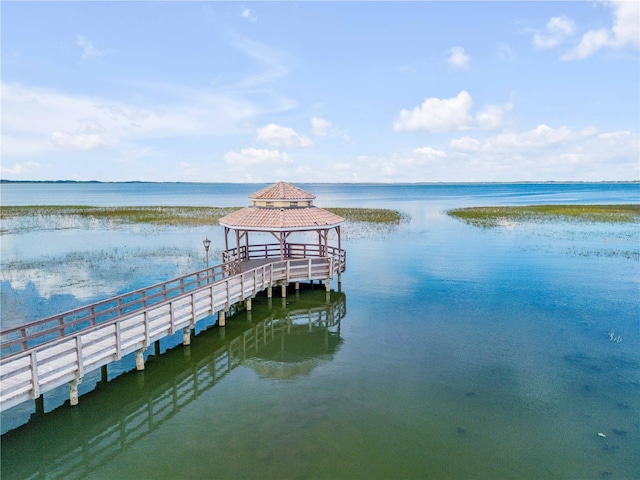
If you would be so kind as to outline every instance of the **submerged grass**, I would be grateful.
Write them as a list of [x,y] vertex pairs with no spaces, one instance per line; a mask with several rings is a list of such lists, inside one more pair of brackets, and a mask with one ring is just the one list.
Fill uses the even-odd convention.
[[618,223],[640,223],[640,204],[604,205],[557,205],[512,206],[486,207],[475,207],[456,209],[446,212],[451,216],[478,227],[489,228],[516,222],[575,222]]
[[39,206],[15,206],[3,207],[0,212],[0,219],[3,220],[21,217],[48,216],[70,216],[98,220],[106,220],[126,224],[146,223],[179,226],[198,226],[216,223],[222,217],[238,209],[238,207],[178,207],[166,206],[116,207],[70,206]]
[[[217,224],[219,219],[231,213],[241,207],[203,207],[181,206],[100,207],[90,206],[56,206],[37,205],[33,206],[7,206],[0,208],[0,218],[3,222],[10,221],[19,221],[23,219],[70,218],[108,222],[121,225],[132,224],[146,224],[176,226],[201,226]],[[329,208],[328,210],[350,222],[395,225],[408,221],[409,217],[405,214],[394,210],[361,208]],[[15,228],[23,232],[30,229],[38,229],[37,225],[23,224]],[[5,223],[0,233],[14,233],[12,228],[7,228]],[[48,223],[50,229],[53,224]]]
[[408,222],[411,218],[408,214],[400,212],[396,210],[384,209],[362,208],[325,208],[330,212],[342,217],[351,222],[372,223],[380,223],[384,224],[397,225]]

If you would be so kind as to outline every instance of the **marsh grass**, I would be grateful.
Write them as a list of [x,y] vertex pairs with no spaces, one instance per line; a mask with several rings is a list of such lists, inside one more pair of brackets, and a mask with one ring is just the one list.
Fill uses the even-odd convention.
[[[0,219],[2,223],[0,234],[19,233],[38,230],[60,230],[70,228],[82,228],[88,225],[102,224],[109,226],[116,226],[138,224],[147,224],[159,226],[173,226],[192,227],[217,225],[220,218],[231,213],[241,207],[207,207],[173,206],[109,207],[79,206],[53,206],[37,205],[35,206],[8,206],[0,209]],[[396,210],[360,208],[328,208],[328,210],[344,218],[348,222],[359,224],[383,225],[392,227],[409,221],[409,216]]]
[[471,225],[483,228],[490,228],[515,223],[530,222],[534,223],[553,222],[581,222],[604,223],[640,223],[640,204],[627,204],[625,205],[544,205],[522,206],[475,207],[456,209],[447,211],[448,215],[461,220]]
[[[49,315],[53,311],[62,311],[77,307],[91,299],[102,298],[156,283],[188,273],[204,267],[202,252],[187,248],[164,246],[146,248],[121,246],[107,249],[69,252],[57,255],[42,255],[28,259],[17,259],[0,262],[0,284],[2,292],[2,313],[1,328],[8,328]],[[210,258],[215,262],[219,260],[221,252],[213,248],[210,252]]]
[[344,218],[349,222],[370,223],[396,225],[409,222],[410,218],[408,214],[396,210],[384,209],[360,208],[325,208],[329,211]]
[[175,226],[200,226],[215,223],[222,217],[238,209],[240,207],[192,207],[152,206],[130,207],[104,207],[82,206],[7,206],[0,210],[0,220],[15,219],[21,217],[42,217],[65,216],[77,217],[96,220],[107,220],[113,222],[127,224],[137,224],[142,223],[159,224]]

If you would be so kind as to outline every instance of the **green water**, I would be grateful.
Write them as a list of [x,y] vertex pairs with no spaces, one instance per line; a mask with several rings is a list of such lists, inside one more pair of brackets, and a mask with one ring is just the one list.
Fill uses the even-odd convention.
[[[131,358],[110,367],[107,383],[98,374],[83,381],[79,407],[58,406],[69,394],[64,388],[45,399],[45,415],[34,415],[25,425],[2,429],[2,478],[169,479],[173,478],[482,479],[640,479],[640,264],[640,230],[637,225],[526,224],[483,231],[447,217],[444,210],[463,205],[553,201],[596,201],[597,191],[564,186],[557,192],[547,186],[533,196],[528,188],[449,189],[455,194],[431,196],[429,188],[405,198],[394,186],[370,196],[345,195],[344,202],[397,208],[411,215],[411,223],[394,231],[346,240],[349,262],[340,287],[334,282],[328,302],[323,288],[290,290],[286,300],[257,297],[252,312],[238,311],[223,330],[213,326],[196,334],[189,348],[164,342],[159,358],[148,352],[146,371],[123,373],[134,366]],[[197,235],[202,232],[169,230],[153,234],[159,243]],[[34,411],[31,404],[2,414],[5,425]],[[26,304],[26,293],[16,283],[4,290]],[[52,294],[49,298],[37,307],[65,300]],[[339,188],[332,198],[337,205],[343,193]],[[618,203],[630,200],[625,193]],[[252,343],[258,330],[258,346]]]

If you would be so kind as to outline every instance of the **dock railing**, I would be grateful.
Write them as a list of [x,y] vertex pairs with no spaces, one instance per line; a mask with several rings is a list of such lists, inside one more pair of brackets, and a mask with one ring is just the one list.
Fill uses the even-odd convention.
[[[118,396],[119,407],[105,412],[96,418],[93,411],[80,411],[74,419],[81,427],[62,441],[52,443],[50,448],[40,456],[34,457],[28,462],[18,460],[29,456],[32,448],[29,442],[8,442],[6,449],[7,459],[13,464],[6,470],[14,473],[14,478],[58,478],[67,480],[85,478],[97,468],[138,442],[145,435],[156,430],[203,394],[213,388],[228,374],[251,357],[258,354],[275,340],[287,334],[292,325],[307,326],[309,331],[327,330],[338,325],[338,332],[332,334],[339,338],[340,323],[346,314],[346,297],[340,293],[331,304],[287,312],[286,317],[275,318],[271,315],[230,339],[219,343],[219,347],[204,355],[201,350],[192,351],[194,361],[184,365],[174,376],[156,384],[153,378],[146,377],[145,381],[151,391],[144,395],[131,394],[129,390],[114,389],[103,393],[111,398]],[[40,428],[29,431],[33,442],[46,441],[56,435],[56,423],[43,423]]]
[[323,251],[316,245],[306,246],[296,243],[288,249],[294,256],[280,260],[279,245],[277,259],[273,257],[273,245],[251,246],[246,259],[274,259],[244,272],[242,262],[236,259],[168,281],[0,332],[0,411],[4,410],[68,382],[79,383],[86,372],[92,371],[133,352],[140,356],[153,342],[182,330],[189,336],[197,321],[221,311],[226,311],[235,303],[245,300],[274,285],[307,280],[329,280],[346,268],[346,252],[338,249],[328,249],[329,256],[319,256]]

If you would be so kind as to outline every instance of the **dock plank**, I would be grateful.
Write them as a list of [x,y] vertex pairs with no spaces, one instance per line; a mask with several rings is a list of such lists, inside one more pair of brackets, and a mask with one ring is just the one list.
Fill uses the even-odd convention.
[[[236,303],[253,297],[256,293],[277,284],[303,280],[328,279],[334,272],[330,258],[287,258],[283,260],[275,258],[258,258],[244,261],[232,268],[229,263],[211,267],[211,272],[220,272],[213,283],[205,283],[201,271],[148,288],[148,297],[133,292],[78,309],[71,318],[83,318],[81,326],[86,323],[88,327],[74,331],[63,325],[65,336],[54,340],[47,338],[43,344],[28,348],[26,339],[2,348],[3,356],[0,360],[0,412],[31,398],[34,391],[41,394],[133,352],[184,328],[191,327],[204,318],[229,308]],[[239,344],[233,347],[238,356],[242,348],[258,346],[258,331],[250,338],[246,338],[244,347]],[[9,342],[25,333],[2,332],[3,342]],[[41,320],[50,329],[62,317],[58,316]],[[21,330],[37,336],[38,329],[31,324]],[[224,270],[238,270],[235,275],[224,277]],[[340,252],[339,269],[344,267],[344,254]],[[306,247],[291,251],[303,255]],[[185,278],[192,278],[191,283],[185,289]],[[35,369],[31,367],[33,358],[36,362]]]

